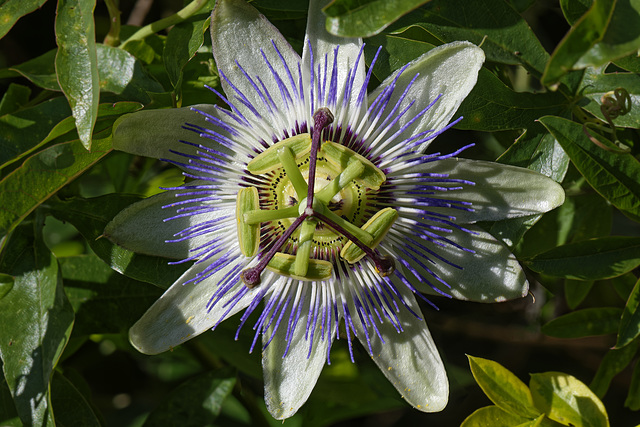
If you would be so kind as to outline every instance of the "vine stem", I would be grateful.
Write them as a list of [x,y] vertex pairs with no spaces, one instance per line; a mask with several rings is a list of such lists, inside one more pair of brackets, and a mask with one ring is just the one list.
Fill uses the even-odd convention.
[[147,25],[141,28],[132,35],[129,38],[122,42],[122,46],[129,42],[143,39],[162,30],[174,25],[181,23],[199,11],[209,0],[194,0],[175,14]]

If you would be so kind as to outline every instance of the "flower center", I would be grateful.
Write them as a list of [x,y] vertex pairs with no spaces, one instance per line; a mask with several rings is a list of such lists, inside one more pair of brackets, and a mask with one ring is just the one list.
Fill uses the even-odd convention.
[[[375,249],[399,215],[394,209],[386,208],[377,212],[367,220],[366,215],[368,204],[367,190],[377,191],[386,179],[384,173],[368,160],[344,146],[328,140],[320,146],[320,134],[334,119],[328,109],[320,109],[314,115],[314,129],[312,134],[304,133],[278,142],[254,158],[246,167],[251,174],[265,176],[271,184],[260,193],[256,187],[245,187],[238,192],[236,207],[238,237],[241,250],[245,256],[256,256],[260,247],[261,232],[277,237],[266,246],[257,265],[242,272],[242,279],[249,288],[259,284],[262,271],[267,268],[279,274],[305,281],[327,280],[332,276],[333,261],[337,256],[353,264],[366,256],[373,260],[380,275],[392,274],[395,265],[391,259],[380,256]],[[260,224],[272,221],[276,226],[262,232]]]

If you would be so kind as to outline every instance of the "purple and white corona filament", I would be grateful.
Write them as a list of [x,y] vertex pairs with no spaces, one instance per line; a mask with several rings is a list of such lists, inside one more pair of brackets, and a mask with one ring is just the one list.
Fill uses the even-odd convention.
[[[171,349],[240,312],[238,331],[253,328],[253,346],[263,350],[266,406],[279,420],[293,415],[307,399],[325,363],[329,363],[332,341],[345,335],[351,352],[356,337],[408,403],[423,411],[438,411],[445,407],[449,395],[446,373],[415,298],[431,303],[426,294],[490,302],[525,296],[528,288],[523,271],[507,247],[472,223],[546,212],[562,203],[565,196],[560,186],[544,176],[525,169],[457,158],[466,146],[445,154],[425,154],[432,139],[457,122],[450,122],[458,106],[473,87],[485,57],[481,49],[465,41],[439,46],[396,71],[371,93],[367,93],[373,66],[365,70],[363,45],[360,39],[343,39],[327,34],[319,12],[325,0],[312,0],[302,59],[263,16],[241,0],[218,0],[211,19],[213,50],[224,94],[214,91],[227,107],[209,106],[136,113],[116,125],[113,146],[129,152],[167,159],[182,168],[188,183],[133,205],[118,215],[104,233],[118,244],[137,251],[194,263],[130,330],[131,343],[142,352],[152,354]],[[247,322],[254,311],[258,321]]]

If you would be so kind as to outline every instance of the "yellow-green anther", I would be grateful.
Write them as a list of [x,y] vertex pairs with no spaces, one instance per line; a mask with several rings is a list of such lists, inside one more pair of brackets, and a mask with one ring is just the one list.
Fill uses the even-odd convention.
[[310,153],[311,143],[311,136],[307,133],[303,133],[280,141],[270,147],[250,161],[247,166],[247,170],[251,173],[257,175],[266,173],[282,167],[281,161],[278,153],[278,149],[284,146],[289,147],[293,153],[295,159],[299,159]]
[[[378,212],[363,225],[361,229],[365,230],[373,236],[373,242],[364,244],[373,249],[380,243],[398,217],[398,213],[395,209],[388,207]],[[362,250],[350,241],[341,250],[340,256],[348,262],[352,264],[360,260],[366,254]]]
[[314,233],[318,222],[310,218],[303,222],[301,226],[294,266],[294,274],[301,277],[305,276],[308,269],[312,246]]
[[306,273],[302,276],[295,275],[295,262],[296,256],[278,252],[273,257],[266,267],[278,274],[287,276],[302,281],[317,281],[331,279],[332,268],[332,264],[328,261],[312,259],[308,259],[308,267]]
[[277,153],[282,165],[284,168],[287,175],[294,187],[298,199],[301,199],[307,196],[308,187],[306,182],[299,169],[295,159],[293,150],[288,145],[283,145],[277,149]]
[[292,206],[290,207],[273,210],[260,210],[260,209],[248,211],[243,213],[243,219],[244,223],[251,225],[258,224],[265,222],[288,218],[293,218],[299,216],[297,206]]
[[344,170],[330,182],[321,190],[316,193],[314,198],[326,204],[341,190],[360,176],[365,169],[365,165],[357,161],[350,162],[346,169]]
[[329,141],[323,144],[321,149],[324,156],[330,163],[344,171],[350,163],[358,162],[364,165],[364,171],[354,180],[367,188],[378,190],[382,184],[386,181],[386,175],[370,161],[345,146]]
[[260,224],[247,224],[244,220],[244,213],[254,211],[259,209],[259,196],[256,187],[247,187],[242,189],[238,192],[236,204],[237,233],[240,247],[242,254],[249,257],[255,255],[259,249],[260,229]]
[[350,222],[339,216],[327,208],[322,214],[339,226],[342,227],[354,237],[367,246],[371,246],[375,238],[367,231],[363,229],[356,226]]

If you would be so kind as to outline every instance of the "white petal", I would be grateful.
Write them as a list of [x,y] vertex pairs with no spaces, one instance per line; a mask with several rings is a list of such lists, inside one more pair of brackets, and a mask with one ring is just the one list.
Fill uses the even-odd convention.
[[[330,343],[327,339],[321,340],[319,332],[321,327],[321,315],[317,319],[312,351],[309,356],[310,340],[305,338],[307,330],[307,320],[309,316],[310,292],[307,292],[302,305],[300,317],[292,337],[288,353],[283,358],[287,345],[286,337],[290,315],[290,309],[284,314],[282,323],[277,330],[273,339],[263,353],[262,361],[264,374],[265,388],[265,400],[268,410],[275,419],[284,419],[292,416],[305,403],[314,387],[321,372],[326,362]],[[263,336],[263,342],[271,337],[267,334]]]
[[[334,52],[335,48],[339,45],[338,66],[338,93],[342,93],[347,80],[347,73],[353,68],[357,66],[355,78],[352,87],[351,100],[350,104],[354,106],[365,78],[365,68],[364,53],[357,61],[362,45],[362,38],[350,38],[334,36],[326,30],[326,16],[322,13],[322,9],[329,4],[331,0],[310,0],[305,40],[303,50],[303,70],[309,70],[311,58],[309,44],[313,52],[315,67],[324,60],[326,54],[330,65],[333,64]],[[362,105],[367,106],[365,94]]]
[[[377,326],[384,343],[374,331],[370,330],[372,353],[373,360],[406,401],[415,408],[425,412],[435,412],[443,410],[448,401],[449,385],[445,369],[437,349],[424,320],[417,318],[406,309],[398,304],[401,308],[398,314],[403,330],[399,333],[389,321]],[[420,314],[420,309],[412,292],[400,284],[397,288],[407,304],[415,313]],[[364,347],[368,348],[364,332],[359,321],[354,321],[359,339]],[[356,316],[354,311],[351,316]]]
[[455,209],[435,207],[426,209],[433,212],[456,216],[456,222],[461,224],[482,221],[495,221],[504,219],[543,213],[560,206],[564,201],[565,196],[563,188],[553,180],[541,174],[531,170],[497,163],[457,158],[436,161],[425,166],[420,166],[421,171],[426,171],[430,173],[449,174],[449,178],[465,179],[474,182],[476,185],[464,185],[462,189],[442,192],[442,198],[459,200],[472,203],[473,212]]
[[[454,229],[452,233],[446,234],[446,238],[463,247],[475,251],[475,253],[464,251],[447,244],[443,247],[433,245],[429,246],[434,252],[463,269],[454,267],[434,258],[435,264],[429,264],[430,268],[442,279],[451,286],[451,290],[433,279],[433,284],[439,285],[440,289],[458,299],[471,300],[481,302],[498,302],[526,296],[528,292],[528,284],[525,274],[517,260],[505,245],[488,233],[473,225],[466,226],[476,234]],[[424,293],[435,293],[426,283],[416,280],[410,272],[406,272],[404,277],[413,278],[412,283],[420,291]]]
[[[195,154],[196,148],[178,142],[182,140],[191,141],[198,139],[197,133],[183,128],[184,123],[191,123],[199,126],[210,127],[203,116],[195,112],[189,107],[184,108],[152,110],[146,110],[122,116],[114,123],[113,140],[114,149],[137,155],[180,162],[186,162],[185,157],[172,153],[170,149],[187,154]],[[213,105],[198,105],[193,107],[210,114],[216,114]]]
[[[257,79],[258,75],[266,87],[273,101],[281,112],[287,112],[286,102],[283,98],[278,81],[269,69],[262,55],[264,54],[293,99],[296,93],[289,78],[289,71],[296,85],[297,83],[299,56],[274,26],[253,7],[242,0],[218,0],[212,14],[211,33],[215,60],[218,67],[256,110],[264,121],[271,124],[275,128],[279,128],[268,105],[268,98],[263,98],[243,73],[242,68],[262,92],[263,90]],[[257,119],[255,115],[235,97],[240,95],[222,78],[221,83],[228,100],[248,118]],[[286,64],[286,69],[273,44],[274,42]]]
[[[461,103],[475,85],[478,72],[484,61],[485,57],[482,49],[468,42],[460,41],[443,45],[431,50],[409,64],[398,80],[396,89],[387,108],[394,106],[403,94],[404,89],[415,76],[419,74],[401,105],[401,109],[414,100],[417,101],[392,129],[397,131],[441,95],[440,99],[422,116],[406,129],[399,137],[399,141],[427,130],[438,131],[448,124]],[[397,76],[399,69],[386,79],[369,97],[369,102],[373,102],[383,89],[390,85]],[[430,142],[424,143],[419,147],[419,151],[424,151]]]
[[[205,223],[212,220],[227,216],[233,221],[235,216],[235,206],[230,206],[227,210],[222,207],[214,212],[209,212],[177,218],[165,221],[168,218],[176,216],[176,207],[161,208],[165,206],[186,199],[175,196],[181,192],[167,191],[140,201],[129,206],[116,215],[112,221],[107,224],[103,235],[116,244],[132,251],[139,253],[176,259],[183,259],[189,256],[189,250],[199,247],[206,243],[216,239],[220,232],[211,232],[178,242],[166,242],[177,239],[176,234],[192,226]],[[190,185],[208,184],[206,182],[194,181]]]
[[157,354],[173,348],[211,328],[218,322],[229,317],[247,307],[260,287],[248,291],[235,305],[228,313],[229,307],[224,306],[236,293],[243,285],[240,281],[208,312],[207,305],[225,275],[239,265],[241,261],[231,262],[223,268],[200,283],[185,283],[194,277],[206,267],[208,263],[195,264],[176,281],[147,311],[140,320],[133,325],[129,332],[129,340],[135,348],[144,354]]

